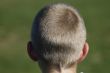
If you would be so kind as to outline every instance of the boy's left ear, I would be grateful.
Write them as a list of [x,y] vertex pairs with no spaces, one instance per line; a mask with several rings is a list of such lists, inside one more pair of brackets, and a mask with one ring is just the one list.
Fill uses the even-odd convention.
[[29,56],[32,60],[37,61],[38,59],[38,55],[36,51],[34,49],[31,41],[29,41],[27,45],[27,51]]

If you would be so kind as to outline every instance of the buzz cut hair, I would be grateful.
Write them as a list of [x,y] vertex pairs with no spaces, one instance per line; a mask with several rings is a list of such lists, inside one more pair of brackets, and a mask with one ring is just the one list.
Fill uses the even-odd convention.
[[40,10],[35,18],[33,23],[31,35],[32,45],[33,45],[35,50],[39,55],[42,59],[51,64],[59,65],[64,66],[66,66],[75,62],[79,59],[80,55],[81,52],[85,43],[86,39],[86,30],[85,25],[83,19],[79,14],[75,8],[69,5],[60,3],[58,4],[54,4],[46,6]]

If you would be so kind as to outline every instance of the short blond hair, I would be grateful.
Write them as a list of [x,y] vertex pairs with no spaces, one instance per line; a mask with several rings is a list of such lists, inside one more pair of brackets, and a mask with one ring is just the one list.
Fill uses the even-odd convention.
[[50,5],[43,8],[42,9],[37,15],[35,18],[32,29],[32,43],[36,51],[43,59],[44,60],[50,63],[58,65],[66,66],[75,62],[79,58],[81,50],[83,49],[84,44],[86,40],[86,30],[83,19],[82,18],[76,10],[76,9],[68,5],[64,4],[52,4],[54,5]]

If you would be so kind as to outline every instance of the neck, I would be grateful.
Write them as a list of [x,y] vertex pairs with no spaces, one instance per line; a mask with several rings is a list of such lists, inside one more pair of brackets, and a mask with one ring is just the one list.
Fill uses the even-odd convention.
[[76,73],[77,65],[72,65],[71,67],[65,68],[57,66],[50,65],[46,65],[41,68],[42,69],[42,73]]
[[76,68],[72,68],[64,69],[66,68],[62,68],[59,70],[54,69],[50,69],[45,73],[76,73]]

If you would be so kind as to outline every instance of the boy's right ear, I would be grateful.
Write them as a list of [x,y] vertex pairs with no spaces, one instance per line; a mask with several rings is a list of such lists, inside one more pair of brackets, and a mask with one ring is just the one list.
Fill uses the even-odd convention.
[[29,56],[32,60],[37,61],[38,59],[38,55],[36,51],[34,49],[31,41],[29,41],[27,45],[27,51]]
[[85,59],[87,55],[89,50],[89,46],[87,42],[84,44],[83,50],[82,48],[80,59],[79,57],[78,63],[79,63]]

